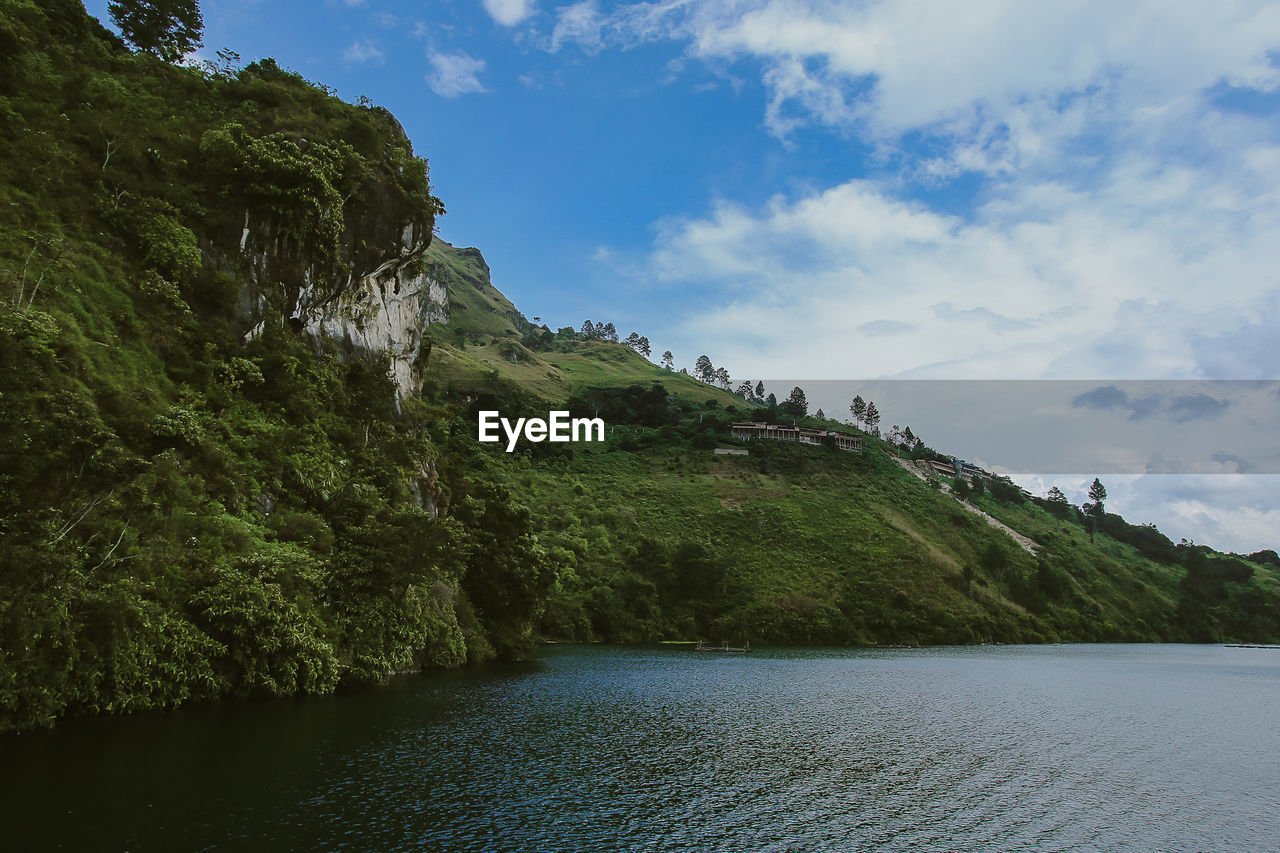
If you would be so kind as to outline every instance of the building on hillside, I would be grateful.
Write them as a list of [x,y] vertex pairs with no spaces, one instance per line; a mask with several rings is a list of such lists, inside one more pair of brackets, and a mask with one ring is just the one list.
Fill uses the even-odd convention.
[[980,479],[985,483],[989,483],[992,478],[992,474],[977,466],[962,460],[956,459],[954,462],[956,474],[963,477],[971,482],[976,478]]
[[989,484],[993,478],[992,474],[977,466],[960,459],[933,459],[919,460],[918,464],[928,473],[932,473],[952,479],[963,479],[971,483],[977,478],[985,484]]
[[853,452],[862,452],[862,437],[837,432],[804,427],[770,424],[759,422],[740,422],[731,424],[731,434],[733,438],[746,440],[767,439],[816,445],[830,445],[842,450]]

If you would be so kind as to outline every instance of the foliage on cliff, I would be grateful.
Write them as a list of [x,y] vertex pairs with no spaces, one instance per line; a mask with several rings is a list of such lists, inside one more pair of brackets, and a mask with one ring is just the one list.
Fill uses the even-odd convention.
[[201,698],[322,692],[412,666],[450,666],[526,645],[551,570],[531,533],[530,514],[507,491],[438,478],[437,412],[417,399],[398,405],[383,362],[339,356],[332,344],[301,337],[287,321],[299,289],[309,281],[336,290],[396,250],[406,232],[428,239],[442,207],[431,191],[427,169],[389,112],[349,105],[266,60],[244,67],[176,67],[128,49],[71,1],[0,0],[0,284],[0,696],[0,730],[44,724],[68,713],[166,707]]

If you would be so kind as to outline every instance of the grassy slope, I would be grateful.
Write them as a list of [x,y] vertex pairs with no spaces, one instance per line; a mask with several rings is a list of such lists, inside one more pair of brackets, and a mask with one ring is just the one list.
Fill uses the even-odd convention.
[[500,381],[549,402],[561,402],[578,389],[586,387],[615,387],[659,381],[674,395],[700,404],[712,399],[722,406],[741,404],[739,398],[684,375],[662,369],[623,344],[594,341],[577,341],[565,344],[565,349],[538,351],[521,342],[525,333],[537,330],[490,281],[488,266],[475,248],[457,248],[437,238],[427,252],[435,274],[446,284],[449,294],[449,323],[430,327],[426,334],[433,344],[426,379],[456,391],[491,389],[494,370]]
[[[982,508],[1048,544],[1034,557],[945,494],[904,472],[876,448],[861,458],[826,448],[758,444],[749,456],[716,456],[705,450],[656,446],[626,452],[615,444],[576,448],[572,460],[561,465],[515,456],[508,469],[508,484],[538,515],[542,540],[564,566],[543,626],[548,634],[579,639],[731,638],[756,642],[909,643],[1175,640],[1184,637],[1175,621],[1183,569],[1148,560],[1130,546],[1101,535],[1093,546],[1084,530],[1030,505],[1015,506],[984,498]],[[663,593],[670,551],[687,543],[701,544],[716,563],[714,584],[688,595]],[[656,559],[644,553],[646,539],[658,542],[668,556]],[[1260,567],[1259,582],[1272,587],[1275,574]],[[965,566],[974,567],[972,586],[964,581]],[[992,550],[1000,555],[995,568],[988,566]]]

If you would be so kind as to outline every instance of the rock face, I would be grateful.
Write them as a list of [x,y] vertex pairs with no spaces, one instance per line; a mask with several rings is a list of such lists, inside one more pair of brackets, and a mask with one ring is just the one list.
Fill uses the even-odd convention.
[[432,237],[430,228],[416,223],[405,224],[383,214],[362,211],[351,218],[345,237],[347,265],[343,271],[320,270],[302,261],[296,248],[280,236],[270,221],[257,225],[247,211],[239,243],[239,264],[244,268],[248,286],[242,295],[241,310],[249,328],[246,339],[259,334],[269,307],[276,307],[282,319],[299,331],[337,340],[351,356],[390,356],[390,372],[401,399],[420,391],[421,377],[417,365],[425,326],[449,321],[449,291],[424,258]]
[[400,257],[390,260],[342,290],[335,298],[310,304],[305,292],[300,299],[298,316],[307,332],[332,338],[355,351],[389,355],[391,374],[401,398],[414,394],[420,389],[421,377],[416,365],[422,342],[422,329],[428,324],[449,322],[448,293],[445,285],[430,275],[420,263],[425,244]]

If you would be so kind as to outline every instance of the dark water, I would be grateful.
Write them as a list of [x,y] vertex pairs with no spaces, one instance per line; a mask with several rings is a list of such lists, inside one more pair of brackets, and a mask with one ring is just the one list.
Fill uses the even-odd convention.
[[651,649],[551,647],[532,663],[397,680],[384,688],[313,700],[211,706],[174,713],[74,723],[51,733],[0,740],[0,846],[7,850],[64,849],[785,850],[1232,850],[1280,850],[1280,651],[1196,646],[1062,646],[884,651],[783,651],[731,656]]

